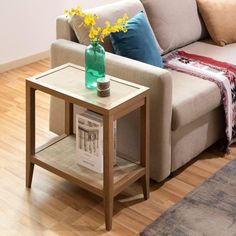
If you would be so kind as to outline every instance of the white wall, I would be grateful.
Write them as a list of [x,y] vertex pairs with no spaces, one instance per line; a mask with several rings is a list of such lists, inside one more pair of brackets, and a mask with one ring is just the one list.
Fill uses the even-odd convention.
[[56,16],[61,15],[65,9],[76,6],[80,4],[82,8],[87,8],[109,3],[119,0],[46,0],[0,0],[0,65],[4,64],[49,50],[50,45],[53,40],[55,40],[55,20]]

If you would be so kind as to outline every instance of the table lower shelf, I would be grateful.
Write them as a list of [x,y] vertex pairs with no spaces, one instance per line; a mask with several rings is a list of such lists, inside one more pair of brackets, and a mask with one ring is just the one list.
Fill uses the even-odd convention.
[[[43,146],[36,154],[31,157],[31,162],[40,166],[68,180],[77,184],[81,187],[103,197],[103,175],[95,172],[77,164],[75,159],[78,158],[76,154],[76,141],[75,136],[71,135],[72,136],[65,136],[60,139],[57,139]],[[137,180],[145,174],[145,168],[136,163],[131,162],[123,158],[117,157],[117,163],[113,169],[114,176],[113,181],[113,195],[115,196],[119,193],[126,187]]]

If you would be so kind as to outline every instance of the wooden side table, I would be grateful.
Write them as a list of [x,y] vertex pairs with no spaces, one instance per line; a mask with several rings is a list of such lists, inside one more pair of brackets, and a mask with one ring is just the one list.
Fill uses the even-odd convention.
[[[142,180],[144,199],[149,199],[149,89],[145,87],[116,78],[110,76],[111,86],[111,96],[106,98],[97,97],[96,91],[87,90],[84,85],[84,68],[71,64],[67,64],[48,71],[40,75],[30,78],[26,80],[26,186],[30,189],[32,181],[34,166],[35,164],[68,180],[79,185],[81,187],[98,195],[104,199],[105,221],[107,231],[112,229],[113,203],[114,197],[129,185],[141,178]],[[73,135],[73,104],[81,106],[102,115],[104,124],[104,174],[99,174],[92,171],[75,163],[76,153],[75,135]],[[54,139],[39,148],[35,149],[35,93],[36,89],[65,100],[65,134]],[[117,157],[117,164],[113,167],[114,149],[113,121],[122,117],[140,107],[141,117],[141,157],[139,163],[133,163],[121,158]]]

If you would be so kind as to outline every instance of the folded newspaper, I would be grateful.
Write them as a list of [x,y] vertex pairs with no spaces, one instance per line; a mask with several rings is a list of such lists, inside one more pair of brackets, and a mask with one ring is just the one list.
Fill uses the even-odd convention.
[[[89,111],[84,112],[76,115],[76,147],[77,155],[76,161],[78,164],[88,168],[94,171],[99,173],[103,173],[103,120],[102,116],[96,113]],[[116,120],[113,125],[114,131],[114,153],[116,153]],[[114,155],[114,165],[116,162],[116,155]]]

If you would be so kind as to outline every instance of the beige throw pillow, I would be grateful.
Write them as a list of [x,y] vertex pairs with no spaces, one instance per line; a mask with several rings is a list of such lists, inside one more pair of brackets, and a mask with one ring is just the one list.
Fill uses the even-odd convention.
[[[118,18],[123,17],[123,16],[126,12],[129,18],[129,19],[136,15],[139,11],[145,11],[143,6],[141,2],[138,0],[125,0],[113,3],[90,9],[83,11],[86,13],[90,13],[95,14],[100,16],[100,17],[97,21],[97,25],[101,27],[105,27],[105,21],[110,21],[112,25],[113,24],[117,21]],[[88,36],[89,32],[88,29],[79,26],[81,23],[81,17],[77,16],[72,16],[74,17],[70,18],[69,22],[74,31],[79,42],[85,45],[88,45],[90,41]],[[106,37],[103,44],[102,42],[102,44],[106,51],[111,52],[113,52],[112,43],[111,45],[110,37]],[[157,41],[156,42],[158,47],[160,51],[161,53],[162,51]],[[155,34],[152,31],[153,35]]]
[[210,35],[215,42],[217,44],[221,46],[235,42],[236,42],[236,0],[197,0],[199,10],[202,16],[207,28]]

